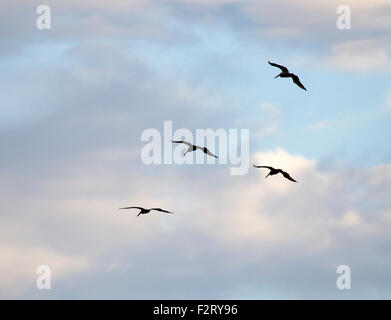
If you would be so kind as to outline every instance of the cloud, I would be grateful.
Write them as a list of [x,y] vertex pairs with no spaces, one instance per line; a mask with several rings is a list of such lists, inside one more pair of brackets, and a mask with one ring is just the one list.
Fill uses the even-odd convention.
[[[253,154],[253,162],[259,164],[272,164],[288,171],[299,183],[291,183],[280,176],[264,179],[266,171],[253,169],[246,176],[232,177],[226,167],[215,167],[210,171],[202,167],[156,168],[140,165],[137,157],[128,157],[133,152],[119,151],[99,148],[92,153],[88,150],[84,156],[73,159],[72,166],[62,165],[48,177],[40,177],[38,187],[24,191],[23,202],[17,205],[3,202],[3,209],[11,214],[1,217],[2,241],[10,254],[2,268],[2,283],[7,282],[7,290],[1,294],[6,297],[39,297],[39,293],[32,291],[35,282],[34,265],[44,263],[51,264],[60,277],[51,297],[136,298],[233,298],[262,296],[266,297],[315,298],[336,297],[335,269],[342,262],[351,266],[353,272],[359,272],[360,276],[355,278],[355,289],[349,297],[380,297],[387,292],[386,272],[378,269],[377,260],[382,259],[384,270],[391,265],[391,258],[381,247],[390,240],[389,197],[390,179],[383,172],[389,172],[390,164],[361,170],[320,169],[317,161],[293,154],[279,148]],[[138,219],[133,212],[118,212],[117,207],[130,204],[166,207],[174,211],[174,215],[151,214]],[[9,197],[13,199],[21,193],[11,185]],[[34,253],[29,266],[22,263],[30,251]],[[373,277],[374,270],[384,276],[380,279]],[[378,294],[369,294],[371,288],[376,288]],[[273,295],[268,294],[267,288],[272,288]]]
[[264,112],[270,114],[270,115],[278,117],[281,113],[281,112],[280,108],[273,103],[268,102],[264,102],[260,104],[259,107],[263,113]]
[[109,40],[130,38],[134,40],[146,39],[174,44],[189,41],[190,36],[172,26],[171,15],[167,13],[167,9],[161,6],[159,2],[147,0],[140,0],[124,2],[115,0],[109,4],[103,1],[68,1],[64,0],[54,1],[50,0],[45,3],[51,8],[51,29],[43,31],[37,29],[36,20],[39,16],[36,12],[37,7],[42,4],[34,0],[30,0],[19,3],[9,0],[3,0],[0,5],[0,34],[4,40],[0,48],[0,53],[6,55],[21,54],[28,51],[32,46],[50,43],[55,44],[69,44],[88,39],[98,41],[104,39]]
[[[342,4],[351,7],[352,17],[352,28],[348,30],[339,30],[336,25],[338,16],[337,9],[342,3],[337,0],[312,1],[302,0],[289,1],[285,0],[269,1],[215,1],[208,7],[203,1],[176,1],[177,7],[182,8],[190,4],[203,4],[203,11],[205,16],[215,15],[220,23],[231,26],[233,30],[242,34],[241,38],[248,39],[255,37],[264,41],[267,46],[292,48],[317,55],[327,68],[362,72],[377,71],[381,68],[385,71],[390,72],[390,52],[388,31],[391,27],[389,16],[391,9],[390,1],[346,1]],[[187,12],[191,19],[191,10]]]
[[[286,1],[287,0],[267,1],[219,0],[210,1],[198,0],[176,0],[164,1],[140,0],[128,2],[114,1],[107,3],[100,1],[50,1],[46,4],[53,8],[53,29],[47,33],[38,32],[35,27],[35,9],[39,4],[32,0],[20,4],[7,0],[1,4],[3,30],[12,30],[12,34],[3,34],[9,42],[17,45],[24,41],[66,41],[88,37],[92,38],[103,37],[133,37],[139,39],[146,39],[166,41],[172,43],[194,40],[194,26],[212,26],[214,20],[226,26],[231,26],[241,32],[261,35],[278,41],[303,42],[311,41],[316,45],[322,44],[319,39],[325,44],[340,42],[342,33],[335,26],[337,17],[336,10],[341,3],[337,0],[316,2],[304,0]],[[344,3],[352,8],[354,23],[350,33],[351,39],[362,40],[374,34],[385,36],[391,25],[388,16],[390,5],[388,1],[377,0],[367,4],[363,1],[345,1]],[[182,26],[181,31],[173,27],[178,24]],[[68,20],[72,14],[72,23]]]
[[325,63],[328,67],[352,71],[361,71],[359,72],[376,71],[387,72],[391,70],[390,47],[387,40],[383,39],[377,40],[373,39],[363,40],[342,43],[331,46],[331,55],[325,59]]
[[24,244],[23,246],[17,246],[10,244],[2,244],[0,247],[2,254],[2,258],[0,262],[0,297],[7,298],[11,295],[17,296],[22,295],[29,289],[35,285],[35,281],[38,276],[36,272],[38,266],[43,265],[48,265],[51,270],[51,278],[55,281],[68,277],[72,277],[73,273],[78,273],[86,271],[91,266],[89,261],[82,257],[74,257],[70,255],[62,254],[40,246],[35,247]]
[[260,139],[267,136],[280,134],[279,127],[282,118],[281,111],[280,107],[276,103],[268,102],[262,102],[257,105],[253,112],[252,116],[239,116],[235,121],[235,125],[242,128],[249,128],[251,132],[254,139]]
[[362,222],[360,215],[357,211],[348,211],[343,217],[340,222],[342,226],[351,227],[359,226]]
[[336,10],[341,3],[337,0],[329,1],[286,0],[266,1],[217,0],[213,1],[193,0],[176,0],[165,1],[141,0],[128,2],[114,1],[107,3],[99,1],[55,1],[46,3],[53,8],[52,30],[43,32],[36,29],[34,20],[37,3],[31,0],[20,4],[7,0],[0,5],[0,30],[6,30],[2,34],[4,40],[0,49],[0,53],[9,54],[28,52],[32,46],[46,44],[68,44],[87,40],[92,41],[112,41],[128,39],[132,42],[139,40],[165,46],[201,43],[200,30],[216,31],[221,30],[228,32],[243,43],[252,42],[255,36],[265,46],[293,48],[299,51],[313,54],[315,59],[314,64],[333,69],[363,72],[390,72],[390,51],[388,31],[391,27],[389,16],[391,6],[389,2],[380,0],[369,3],[362,1],[344,1],[352,10],[352,29],[341,31],[336,26],[337,15]]
[[311,125],[307,128],[307,130],[314,131],[320,131],[326,129],[332,128],[335,124],[333,122],[327,121],[322,121],[315,123]]
[[[264,8],[255,2],[233,1],[214,1],[212,11],[204,1],[168,2],[140,1],[136,2],[70,1],[52,2],[56,15],[51,33],[35,33],[33,20],[34,6],[26,7],[7,1],[2,3],[3,26],[14,26],[1,50],[14,53],[15,60],[4,58],[3,65],[8,68],[2,81],[5,100],[0,127],[0,142],[5,151],[0,158],[0,248],[6,257],[0,264],[1,296],[7,298],[43,298],[35,287],[37,265],[44,263],[52,266],[56,287],[44,297],[60,298],[341,298],[335,287],[336,267],[340,264],[350,265],[355,276],[354,290],[343,297],[382,298],[387,296],[390,285],[388,271],[391,266],[391,256],[386,249],[390,240],[390,164],[384,160],[381,165],[369,167],[334,166],[293,151],[293,146],[253,152],[251,162],[282,167],[300,183],[291,183],[280,176],[265,178],[266,172],[252,168],[246,176],[232,177],[227,166],[146,166],[140,161],[141,133],[146,128],[162,129],[163,120],[172,120],[175,128],[204,128],[249,127],[257,138],[277,136],[282,121],[288,110],[278,102],[259,99],[238,99],[251,109],[247,113],[230,101],[230,95],[213,82],[186,81],[186,77],[169,63],[165,68],[175,70],[172,77],[144,63],[143,57],[127,40],[159,41],[158,53],[165,56],[170,41],[193,41],[194,27],[221,27],[247,41],[255,34],[263,39],[273,36],[278,43],[288,46],[303,36],[301,41],[321,50],[320,59],[334,44],[337,68],[355,70],[364,62],[363,72],[381,69],[386,62],[382,58],[388,47],[376,51],[377,40],[365,42],[369,35],[341,39],[328,28],[335,25],[335,9],[326,2],[264,2]],[[175,211],[174,215],[152,214],[136,218],[134,212],[120,212],[119,207],[127,205],[159,206]],[[356,55],[355,49],[365,53],[350,64],[345,53]],[[372,6],[369,13],[383,18],[379,6]],[[381,64],[371,64],[366,57],[373,54],[380,59]],[[370,27],[381,34],[388,22],[381,18],[381,28]],[[23,51],[38,43],[38,51]],[[314,128],[322,129],[329,124],[320,122]],[[358,13],[368,9],[362,1]],[[192,46],[190,54],[198,53],[198,48]],[[59,49],[53,44],[65,45]]]

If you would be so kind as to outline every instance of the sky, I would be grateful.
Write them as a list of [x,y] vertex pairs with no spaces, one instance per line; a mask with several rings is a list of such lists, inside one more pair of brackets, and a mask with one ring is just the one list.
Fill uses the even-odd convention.
[[[51,8],[51,30],[40,30],[36,27],[38,0],[2,0],[0,4],[0,146],[0,298],[7,299],[389,299],[391,292],[391,151],[389,140],[391,133],[391,0],[318,0],[161,0],[103,1],[49,0],[44,3]],[[246,175],[232,176],[227,165],[145,165],[141,159],[143,131],[152,127],[163,132],[163,121],[172,121],[173,129],[250,129],[250,164],[263,164],[285,169],[300,183],[294,184],[277,175],[264,180],[267,171],[250,168]],[[299,76],[308,91],[301,90],[288,79],[272,79],[280,72],[266,62],[282,63]],[[137,212],[117,210],[124,206],[160,207],[176,212],[172,215],[153,213],[136,218]],[[51,290],[39,290],[36,286],[38,265],[48,265],[51,270]],[[340,264],[351,268],[351,290],[339,290],[336,284]],[[343,4],[351,8],[351,29],[339,30],[337,8]]]

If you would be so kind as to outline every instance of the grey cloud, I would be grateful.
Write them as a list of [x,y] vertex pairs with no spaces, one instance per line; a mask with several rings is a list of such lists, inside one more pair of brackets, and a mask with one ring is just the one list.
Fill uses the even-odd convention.
[[[334,66],[340,69],[367,71],[379,66],[390,70],[388,38],[388,31],[390,27],[388,16],[390,5],[384,1],[377,1],[370,5],[363,2],[346,2],[352,9],[352,30],[342,31],[336,27],[338,1],[323,1],[317,2],[301,0],[291,1],[216,1],[211,2],[187,1],[146,1],[124,2],[115,1],[106,4],[93,2],[59,1],[49,2],[53,12],[53,30],[43,32],[36,29],[35,25],[37,1],[30,1],[22,5],[9,1],[3,2],[0,19],[3,32],[2,54],[26,53],[32,45],[60,43],[64,44],[85,41],[118,41],[130,43],[140,41],[169,46],[197,43],[200,39],[200,32],[209,33],[216,31],[228,32],[244,45],[252,42],[256,39],[262,46],[277,48],[293,48],[312,54],[319,58],[313,64],[320,64],[327,68]],[[364,42],[372,40],[362,53],[356,54],[349,49],[351,44]],[[383,60],[374,65],[367,61],[375,54]],[[352,54],[355,61],[345,66]],[[365,69],[361,64],[368,65]]]
[[[45,297],[70,298],[299,298],[383,298],[388,296],[390,258],[388,249],[390,220],[389,179],[390,166],[368,168],[337,168],[287,153],[280,150],[255,154],[253,160],[266,161],[275,157],[282,158],[300,182],[297,186],[288,185],[278,179],[265,182],[262,173],[252,170],[247,176],[231,177],[226,166],[144,166],[140,160],[141,143],[140,134],[146,128],[162,128],[163,120],[173,120],[175,128],[230,127],[239,112],[216,93],[202,85],[184,84],[157,74],[132,55],[110,45],[72,45],[64,55],[61,64],[54,66],[44,63],[28,70],[18,70],[16,80],[28,77],[19,94],[30,98],[38,116],[23,123],[1,128],[0,189],[0,239],[2,247],[21,248],[0,278],[1,284],[16,268],[25,275],[18,283],[19,290],[0,291],[2,297],[40,298]],[[34,262],[57,253],[72,271],[61,273],[54,280],[54,289],[48,293],[36,292],[30,269],[21,265],[21,257],[36,250],[44,252],[35,258]],[[119,213],[118,206],[127,205],[158,205],[176,211],[174,216],[154,215],[136,218],[132,212]],[[353,291],[341,293],[335,287],[337,264],[349,264],[353,271]],[[26,89],[29,82],[33,88],[45,87],[45,103],[40,104],[40,90]],[[80,260],[89,262],[82,268],[70,268]],[[351,219],[350,211],[356,212],[357,221]]]
[[[385,193],[378,194],[379,189],[386,190],[390,187],[387,177],[379,175],[380,168],[347,172],[320,171],[302,159],[282,153],[293,166],[305,166],[296,170],[301,182],[297,187],[280,183],[276,179],[266,183],[256,170],[244,177],[233,177],[223,168],[208,170],[197,168],[150,170],[133,160],[128,163],[120,158],[103,158],[98,164],[90,157],[75,159],[71,168],[63,167],[49,179],[42,180],[38,188],[25,192],[23,203],[4,208],[14,212],[6,220],[24,224],[20,231],[31,236],[19,238],[18,242],[35,239],[34,245],[48,247],[64,255],[83,256],[92,264],[88,269],[58,278],[50,297],[71,298],[239,298],[243,297],[290,298],[377,298],[386,297],[389,284],[387,270],[390,264],[387,246],[389,239],[388,230],[391,220],[384,214],[391,206]],[[175,211],[174,216],[154,215],[137,218],[131,212],[123,214],[117,211],[119,204],[138,202],[160,204]],[[353,271],[353,290],[344,295],[335,288],[336,268],[340,264],[349,264]],[[360,217],[358,224],[344,225],[343,218],[350,209],[358,210]],[[40,293],[28,288],[23,297],[43,298]],[[3,243],[11,240],[8,233],[2,231]],[[271,156],[266,153],[255,155],[263,160]],[[376,178],[370,182],[368,175]]]

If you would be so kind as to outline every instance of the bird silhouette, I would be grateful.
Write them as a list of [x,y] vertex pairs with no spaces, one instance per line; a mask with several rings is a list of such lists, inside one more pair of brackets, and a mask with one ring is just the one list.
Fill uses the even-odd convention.
[[160,208],[152,208],[148,209],[141,207],[122,207],[124,208],[119,208],[120,210],[129,209],[139,209],[140,211],[137,216],[138,217],[142,214],[147,214],[152,210],[161,212],[171,214],[173,214],[174,213]]
[[285,78],[286,78],[290,77],[296,85],[305,90],[307,90],[304,86],[300,81],[298,76],[294,74],[289,72],[289,70],[285,67],[269,61],[267,62],[272,66],[279,68],[282,72],[274,78],[280,77]]
[[174,141],[170,140],[174,143],[181,143],[187,145],[188,147],[187,151],[184,153],[184,157],[188,152],[194,152],[192,151],[200,150],[204,152],[206,154],[213,157],[218,158],[217,156],[213,154],[205,147],[203,147],[197,146],[185,141]]
[[266,168],[270,170],[269,174],[264,178],[266,179],[270,174],[270,176],[275,175],[280,173],[287,179],[293,182],[297,183],[297,181],[292,178],[288,173],[280,169],[276,169],[272,167],[268,166],[257,166],[253,165],[253,167],[258,168]]

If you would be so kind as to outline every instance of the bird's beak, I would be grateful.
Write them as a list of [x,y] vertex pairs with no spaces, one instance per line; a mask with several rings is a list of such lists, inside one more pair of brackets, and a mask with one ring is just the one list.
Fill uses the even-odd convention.
[[277,78],[281,75],[278,75],[273,78]]

